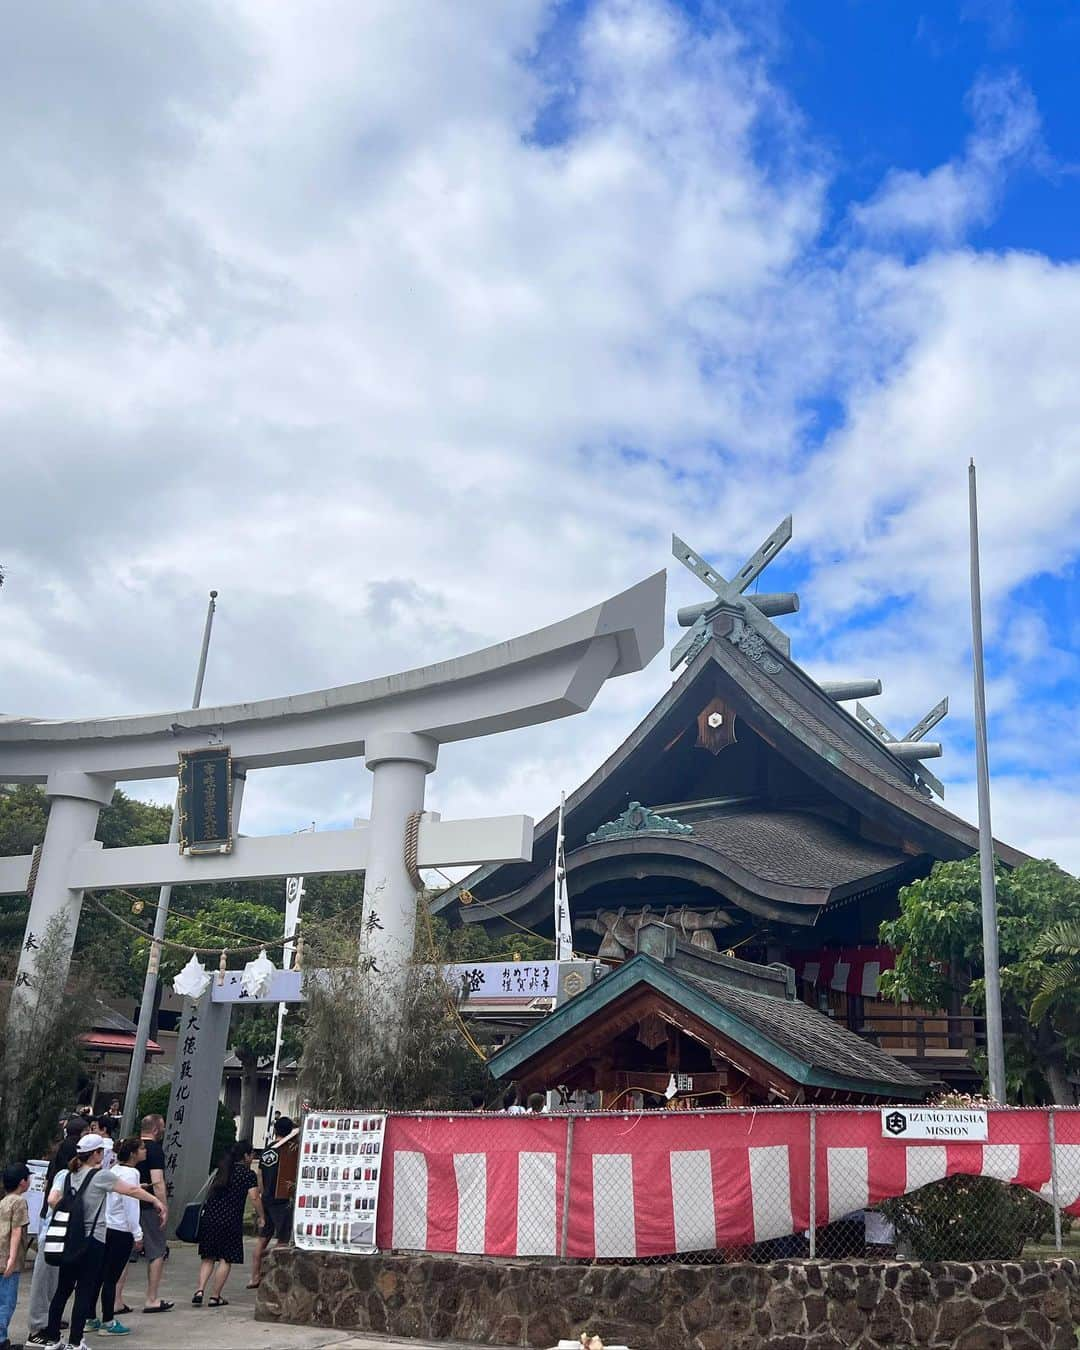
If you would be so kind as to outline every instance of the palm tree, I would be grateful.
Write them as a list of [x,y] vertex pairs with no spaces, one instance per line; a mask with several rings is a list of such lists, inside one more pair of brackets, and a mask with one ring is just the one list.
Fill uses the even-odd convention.
[[1032,949],[1033,956],[1059,958],[1044,974],[1041,986],[1031,1006],[1031,1018],[1034,1023],[1039,1022],[1059,995],[1066,990],[1080,988],[1080,920],[1061,921],[1053,925],[1034,942]]

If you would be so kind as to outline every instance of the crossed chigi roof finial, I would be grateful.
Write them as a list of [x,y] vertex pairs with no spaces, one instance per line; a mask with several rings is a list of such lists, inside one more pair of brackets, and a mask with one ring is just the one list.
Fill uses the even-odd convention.
[[713,591],[717,599],[682,608],[678,612],[678,622],[691,630],[674,646],[671,655],[671,669],[675,669],[704,635],[712,619],[723,609],[736,609],[764,640],[785,656],[790,656],[790,640],[768,617],[796,612],[800,606],[796,593],[756,594],[746,597],[745,592],[792,536],[792,518],[789,514],[729,581],[677,536],[672,536],[672,554]]
[[[711,635],[711,623],[722,610],[733,610],[772,648],[790,659],[790,640],[770,618],[799,611],[799,597],[795,592],[744,593],[792,537],[792,515],[787,515],[730,581],[674,533],[672,537],[672,554],[714,593],[715,598],[678,609],[678,623],[689,630],[672,649],[670,664],[673,671],[683,661],[693,656]],[[913,766],[918,783],[944,798],[944,786],[920,761],[942,756],[942,744],[922,739],[949,712],[947,696],[926,714],[903,738],[897,738],[859,702],[854,715],[893,753]],[[881,694],[882,685],[879,679],[823,681],[818,686],[833,700],[839,702]]]

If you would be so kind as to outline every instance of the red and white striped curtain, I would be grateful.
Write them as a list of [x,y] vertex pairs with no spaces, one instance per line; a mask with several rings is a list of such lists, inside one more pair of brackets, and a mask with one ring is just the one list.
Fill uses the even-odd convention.
[[[622,1115],[599,1113],[575,1117],[572,1133],[567,1116],[389,1117],[376,1237],[380,1248],[512,1256],[639,1257],[737,1247],[808,1230],[810,1111],[791,1109],[753,1111],[667,1112]],[[987,1143],[910,1142],[882,1137],[881,1111],[873,1109],[816,1112],[816,1221],[819,1225],[955,1174],[986,1176],[1025,1187],[1049,1202],[1051,1173],[1048,1113],[1044,1110],[990,1111]],[[1059,1201],[1066,1212],[1080,1216],[1080,1110],[1055,1111]],[[570,1187],[565,1183],[570,1141]]]

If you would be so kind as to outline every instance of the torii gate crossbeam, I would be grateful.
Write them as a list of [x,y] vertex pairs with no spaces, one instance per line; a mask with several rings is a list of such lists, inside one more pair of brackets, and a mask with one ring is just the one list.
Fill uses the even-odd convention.
[[[33,998],[34,943],[57,915],[66,919],[73,944],[84,888],[118,885],[194,884],[250,876],[365,870],[364,928],[369,953],[388,968],[407,958],[412,949],[416,892],[403,854],[407,820],[423,810],[426,775],[436,767],[439,745],[568,716],[588,709],[606,679],[642,669],[662,646],[666,576],[662,570],[620,594],[555,624],[460,658],[369,681],[278,699],[155,714],[76,721],[0,718],[0,781],[42,782],[51,805],[38,863],[13,1005]],[[373,778],[371,821],[365,829],[279,839],[239,839],[231,855],[178,856],[169,845],[107,851],[93,844],[99,814],[118,782],[176,774],[179,752],[229,745],[236,774],[255,768],[363,756]],[[525,817],[447,823],[430,814],[421,823],[416,862],[443,866],[531,856],[531,825]],[[29,857],[0,863],[0,890],[23,890],[30,876]]]

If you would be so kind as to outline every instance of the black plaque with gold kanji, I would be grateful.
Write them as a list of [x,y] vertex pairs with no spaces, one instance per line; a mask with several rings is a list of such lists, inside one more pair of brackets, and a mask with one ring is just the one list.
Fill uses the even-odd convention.
[[181,853],[226,852],[232,848],[231,793],[231,753],[229,747],[215,746],[179,754],[179,842]]

